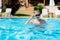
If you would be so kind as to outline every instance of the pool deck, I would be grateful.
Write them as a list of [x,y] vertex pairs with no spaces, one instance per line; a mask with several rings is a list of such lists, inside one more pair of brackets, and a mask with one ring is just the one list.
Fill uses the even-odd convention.
[[[3,16],[5,15],[1,16],[0,17],[1,18],[30,18],[32,16],[11,16],[13,15],[9,16]],[[50,18],[50,17],[43,17],[42,20],[44,18],[45,19]],[[54,18],[51,17],[53,19],[56,18],[57,19],[56,17],[52,17]],[[60,18],[59,16],[58,19],[59,17]]]

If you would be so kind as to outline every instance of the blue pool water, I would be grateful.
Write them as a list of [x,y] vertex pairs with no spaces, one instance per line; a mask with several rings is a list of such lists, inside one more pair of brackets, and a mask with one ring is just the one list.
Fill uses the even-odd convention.
[[60,40],[60,19],[44,19],[46,22],[46,24],[44,24],[40,25],[46,27],[44,29],[39,27],[36,27],[36,25],[31,23],[27,24],[23,24],[27,21],[25,20],[28,20],[28,18],[1,18],[0,21],[0,40]]

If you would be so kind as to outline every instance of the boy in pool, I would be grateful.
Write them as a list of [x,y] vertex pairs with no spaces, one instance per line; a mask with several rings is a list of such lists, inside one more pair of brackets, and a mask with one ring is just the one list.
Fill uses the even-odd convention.
[[35,23],[39,24],[41,23],[37,21],[41,18],[38,17],[41,15],[39,11],[40,10],[36,10],[35,12],[34,10],[34,15],[32,16],[36,19],[29,21],[32,22],[34,24]]
[[34,24],[36,24],[36,26],[42,28],[46,28],[40,24],[42,24],[46,23],[45,20],[41,19],[37,20],[39,19],[37,19],[29,21]]
[[34,15],[32,16],[36,19],[32,20],[29,21],[34,24],[35,24],[41,28],[45,28],[44,27],[40,25],[47,22],[44,21],[46,20],[40,19],[41,13],[40,14],[39,10],[36,10]]

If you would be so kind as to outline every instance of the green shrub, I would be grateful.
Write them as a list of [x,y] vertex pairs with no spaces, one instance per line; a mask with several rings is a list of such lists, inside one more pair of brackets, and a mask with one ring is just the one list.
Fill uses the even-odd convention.
[[43,6],[41,5],[37,6],[34,6],[34,10],[38,10],[42,13]]
[[4,5],[2,9],[2,12],[5,12],[6,10],[6,6]]
[[37,6],[39,7],[39,11],[42,13],[43,6],[41,5]]
[[39,10],[39,7],[38,6],[34,6],[34,10]]

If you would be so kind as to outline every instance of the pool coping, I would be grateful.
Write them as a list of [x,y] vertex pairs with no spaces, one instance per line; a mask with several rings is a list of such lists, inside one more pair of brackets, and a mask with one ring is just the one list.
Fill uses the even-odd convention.
[[[28,18],[29,19],[31,17],[0,17],[1,18]],[[60,19],[60,18],[39,18],[42,19]]]

